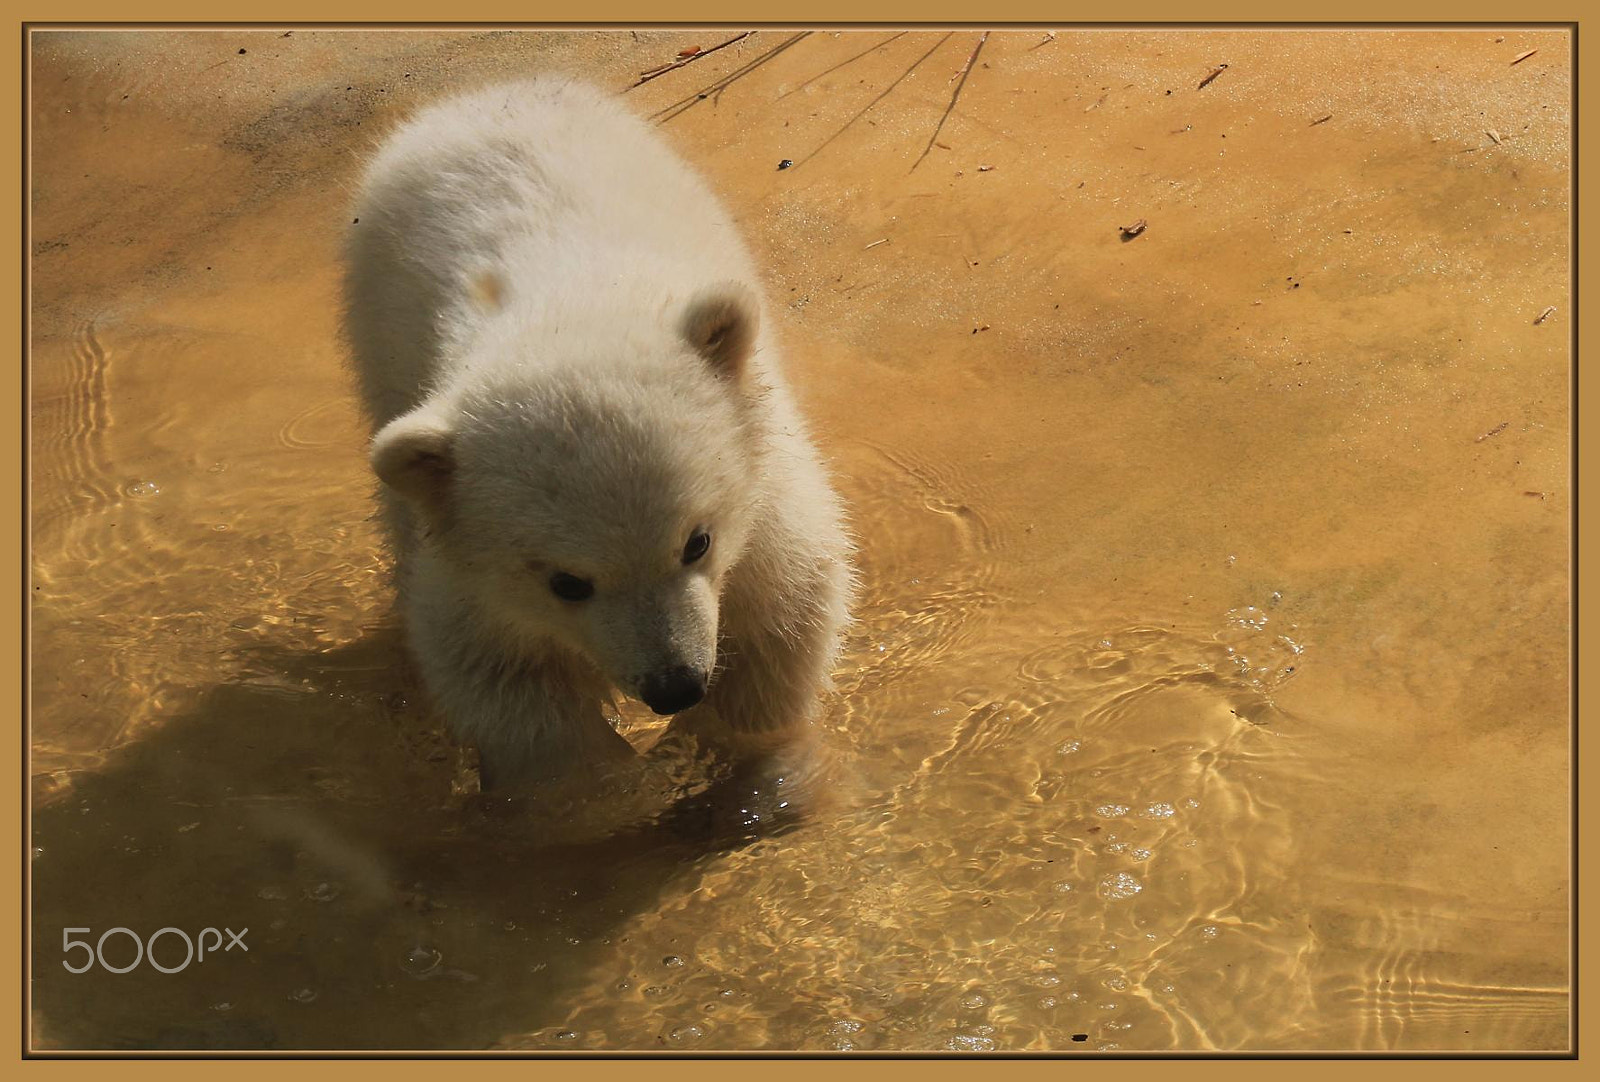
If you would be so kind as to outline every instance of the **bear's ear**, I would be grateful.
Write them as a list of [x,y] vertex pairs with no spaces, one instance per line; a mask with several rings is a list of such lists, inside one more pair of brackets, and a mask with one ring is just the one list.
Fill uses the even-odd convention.
[[693,349],[708,362],[718,376],[738,380],[753,349],[760,318],[757,298],[751,290],[737,283],[725,283],[700,292],[687,306],[680,324],[680,332]]
[[393,420],[374,436],[369,456],[372,467],[380,479],[418,507],[432,524],[441,525],[447,506],[448,489],[455,467],[452,431],[442,419],[424,407]]

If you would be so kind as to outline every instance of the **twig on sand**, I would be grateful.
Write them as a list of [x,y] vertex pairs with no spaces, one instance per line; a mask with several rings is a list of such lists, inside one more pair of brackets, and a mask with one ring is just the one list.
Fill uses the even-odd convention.
[[841,135],[872,108],[884,99],[896,86],[910,75],[954,34],[948,32],[870,102],[847,121],[840,129],[830,136],[803,158],[796,162],[796,167],[803,165],[814,157]]
[[1203,89],[1219,76],[1229,67],[1229,63],[1221,63],[1204,78],[1198,85],[1197,89]]
[[731,45],[751,35],[755,31],[745,31],[719,44],[706,49],[699,49],[672,62],[644,72],[639,80],[626,89],[630,90],[712,53]]
[[989,31],[984,31],[959,74],[959,78],[949,102],[923,151],[911,168],[912,172],[928,156],[944,124],[953,110],[974,63],[989,35]]
[[719,93],[734,82],[758,68],[811,34],[811,31],[801,31],[727,75],[652,114],[651,118],[660,123],[673,119],[715,93]]
[[908,31],[900,31],[878,43],[836,64],[801,84],[778,96],[777,100],[781,100],[804,89],[825,76],[882,47],[905,35]]

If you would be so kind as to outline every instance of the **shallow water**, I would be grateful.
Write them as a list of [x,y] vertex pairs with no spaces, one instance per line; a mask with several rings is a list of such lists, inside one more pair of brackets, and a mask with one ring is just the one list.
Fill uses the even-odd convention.
[[[1568,1047],[1569,57],[1563,32],[994,32],[960,81],[978,32],[760,33],[629,92],[723,191],[763,260],[792,375],[854,516],[865,588],[816,771],[755,782],[670,777],[684,795],[663,812],[652,788],[568,807],[485,802],[405,667],[334,317],[338,217],[359,155],[410,106],[475,81],[556,64],[620,87],[715,33],[50,33],[33,35],[33,1041],[38,1048],[1545,1049]],[[248,928],[247,945],[174,974],[62,970],[62,928]],[[623,729],[643,747],[655,731],[628,710]],[[105,949],[119,968],[133,956],[125,936]]]

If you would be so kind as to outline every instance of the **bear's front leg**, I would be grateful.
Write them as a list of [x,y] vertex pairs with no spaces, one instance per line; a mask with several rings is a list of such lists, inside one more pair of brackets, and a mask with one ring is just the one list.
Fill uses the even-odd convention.
[[751,595],[746,584],[735,585],[724,598],[724,635],[720,642],[718,663],[703,703],[676,718],[670,734],[677,736],[692,734],[702,742],[716,745],[742,759],[807,742],[813,731],[810,723],[820,708],[822,695],[831,688],[831,672],[837,658],[848,598],[848,576],[842,564],[825,565],[814,579],[793,584],[781,604]]
[[600,709],[602,691],[575,664],[556,655],[523,655],[474,631],[467,620],[411,620],[412,642],[427,686],[457,738],[478,747],[481,785],[485,791],[543,784],[600,773],[637,758],[630,744],[615,731]]

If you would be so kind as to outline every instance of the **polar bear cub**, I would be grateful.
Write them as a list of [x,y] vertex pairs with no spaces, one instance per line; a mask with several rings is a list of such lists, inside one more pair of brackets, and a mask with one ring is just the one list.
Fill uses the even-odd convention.
[[693,730],[749,746],[788,741],[807,728],[836,657],[851,594],[850,549],[840,506],[780,373],[777,346],[764,321],[755,266],[728,215],[709,190],[652,129],[595,89],[567,79],[544,78],[476,91],[426,109],[390,135],[363,175],[346,241],[345,330],[373,435],[370,451],[393,547],[409,641],[431,695],[458,737],[478,745],[485,786],[558,777],[588,764],[633,754],[600,709],[616,688]]

